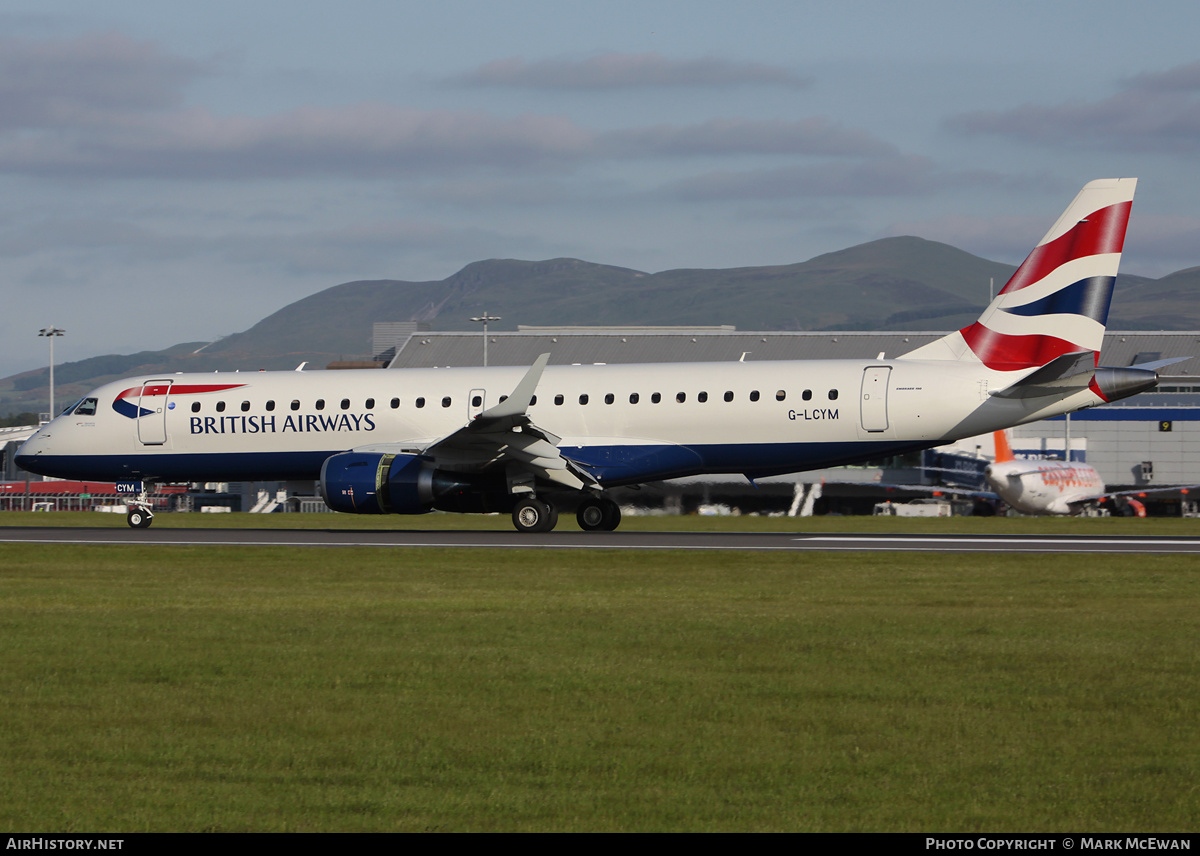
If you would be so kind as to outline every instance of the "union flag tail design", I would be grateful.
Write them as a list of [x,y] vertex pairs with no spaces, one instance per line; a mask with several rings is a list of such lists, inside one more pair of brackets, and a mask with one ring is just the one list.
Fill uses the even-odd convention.
[[904,356],[915,359],[948,359],[978,361],[996,371],[1017,371],[1042,366],[1065,354],[1100,350],[1137,179],[1101,179],[1087,184],[975,323]]

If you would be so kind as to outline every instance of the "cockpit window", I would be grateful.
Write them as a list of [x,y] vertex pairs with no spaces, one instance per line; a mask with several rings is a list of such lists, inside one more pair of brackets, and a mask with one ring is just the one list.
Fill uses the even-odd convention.
[[76,406],[73,412],[76,415],[88,416],[95,415],[98,403],[96,398],[85,398]]

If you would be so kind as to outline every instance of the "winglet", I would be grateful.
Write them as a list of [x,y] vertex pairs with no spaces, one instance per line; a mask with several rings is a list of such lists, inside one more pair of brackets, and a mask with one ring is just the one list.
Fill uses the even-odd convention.
[[544,353],[537,358],[508,398],[496,405],[484,411],[477,417],[478,421],[489,422],[524,415],[527,411],[543,372],[550,357],[550,353]]

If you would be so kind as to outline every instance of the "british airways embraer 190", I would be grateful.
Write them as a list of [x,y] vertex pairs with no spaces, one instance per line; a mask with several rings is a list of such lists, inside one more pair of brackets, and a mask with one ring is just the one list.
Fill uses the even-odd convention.
[[[894,359],[550,366],[545,354],[528,367],[152,375],[111,383],[94,390],[39,431],[20,449],[16,463],[34,473],[83,480],[162,482],[319,479],[322,496],[331,509],[348,513],[509,512],[521,532],[547,531],[557,524],[557,505],[573,506],[584,530],[615,530],[621,515],[606,488],[708,473],[738,473],[753,478],[846,464],[921,449],[1121,399],[1156,385],[1154,369],[1096,367],[1136,182],[1133,178],[1089,182],[979,318],[963,329]],[[130,510],[130,526],[149,526],[152,516],[144,496]]]

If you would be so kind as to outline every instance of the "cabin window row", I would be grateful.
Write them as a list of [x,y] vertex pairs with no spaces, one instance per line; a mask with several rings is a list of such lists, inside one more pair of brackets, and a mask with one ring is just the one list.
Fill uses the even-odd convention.
[[[700,403],[708,403],[710,395],[706,390],[696,393],[695,400]],[[649,395],[649,401],[655,404],[662,403],[663,395],[659,392],[654,392]],[[750,401],[756,402],[762,399],[760,390],[751,390],[747,396]],[[629,404],[638,404],[643,397],[637,392],[633,392],[628,395]],[[675,394],[675,402],[680,403],[687,403],[688,393],[681,391]],[[737,395],[732,391],[725,391],[722,397],[724,402],[733,402]],[[604,404],[613,405],[616,401],[616,394],[608,393],[603,398]],[[776,401],[785,401],[788,394],[786,390],[776,390],[775,397]],[[813,397],[813,390],[806,389],[801,392],[801,400],[810,401]],[[578,395],[578,404],[587,405],[590,401],[590,396],[586,393]],[[838,399],[838,389],[830,389],[827,394],[828,400],[833,401]],[[557,393],[552,401],[557,406],[565,403],[565,396]],[[531,406],[538,404],[536,394],[531,401]],[[504,401],[503,395],[500,400]]]
[[[345,410],[351,409],[352,399],[345,398],[336,403],[336,407]],[[695,401],[705,403],[709,401],[709,393],[705,391],[696,392]],[[317,399],[314,403],[314,410],[323,411],[328,407],[325,399]],[[649,402],[656,404],[661,403],[663,397],[661,393],[656,392],[649,394]],[[760,390],[751,390],[747,397],[752,403],[761,400]],[[365,410],[375,410],[376,398],[366,398],[363,405]],[[629,404],[638,404],[641,400],[641,393],[633,392],[628,395]],[[214,408],[217,413],[224,413],[228,407],[225,401],[216,401]],[[681,391],[675,394],[676,403],[685,403],[688,399],[688,393]],[[616,401],[615,393],[606,393],[603,398],[604,404],[611,405]],[[722,397],[724,402],[733,402],[736,397],[734,391],[725,391]],[[440,399],[441,408],[452,407],[452,396],[445,396]],[[417,397],[414,402],[416,409],[424,408],[427,403],[426,397]],[[300,400],[292,400],[287,407],[292,411],[299,411],[302,405]],[[263,406],[268,413],[276,410],[276,402],[268,399]],[[578,396],[578,404],[587,405],[590,401],[590,394],[584,393]],[[776,390],[775,397],[776,401],[786,401],[787,390]],[[482,407],[483,397],[476,395],[471,398],[472,407]],[[553,399],[554,405],[563,405],[566,401],[564,394],[556,394]],[[801,399],[806,402],[813,398],[812,390],[806,389],[801,392]],[[833,401],[838,399],[838,389],[830,389],[827,394],[828,400]],[[389,403],[390,409],[398,409],[401,405],[400,398],[392,398]],[[240,411],[245,412],[251,411],[251,401],[240,402]],[[190,410],[196,414],[202,410],[201,401],[194,401]],[[530,406],[537,405],[538,397],[533,395]],[[499,401],[504,402],[508,396],[501,395]]]
[[[346,398],[339,401],[336,406],[342,410],[351,410],[352,403],[351,399]],[[277,405],[275,400],[267,400],[264,405],[264,409],[268,412],[275,412]],[[325,399],[317,399],[314,404],[314,409],[321,411],[326,410],[327,404]],[[367,398],[363,405],[366,410],[375,410],[376,402],[375,398]],[[292,400],[288,406],[291,411],[299,411],[302,406],[301,400]],[[227,405],[225,401],[217,401],[214,406],[216,412],[221,413],[226,411]],[[245,400],[240,403],[240,411],[245,412],[250,411],[252,406],[251,401]],[[201,411],[203,404],[199,401],[194,401],[191,406],[191,411],[197,413]],[[393,398],[391,402],[391,408],[398,408],[400,404],[400,398]]]

